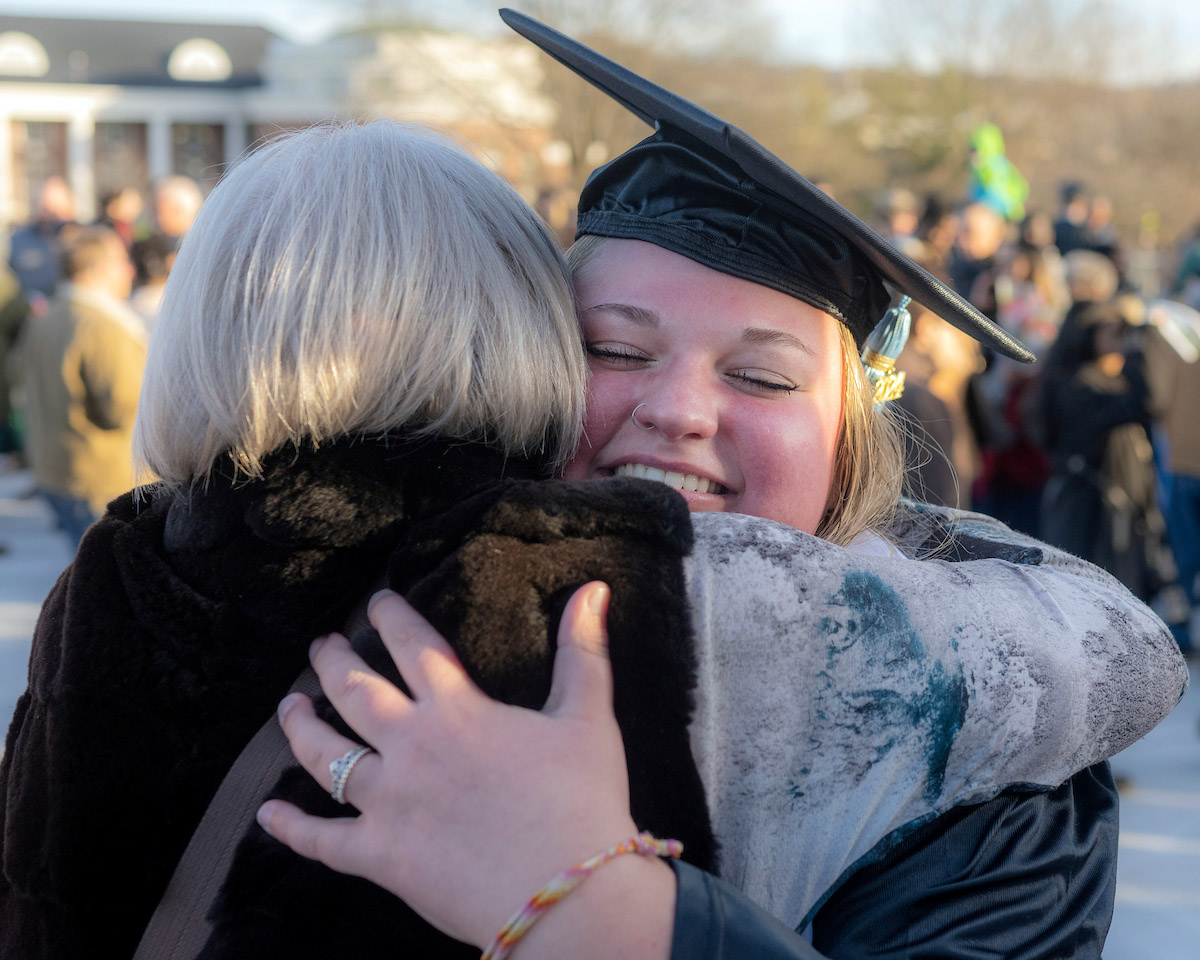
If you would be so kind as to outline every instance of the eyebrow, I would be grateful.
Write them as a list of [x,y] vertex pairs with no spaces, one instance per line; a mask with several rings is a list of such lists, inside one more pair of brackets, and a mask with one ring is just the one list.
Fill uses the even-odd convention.
[[659,326],[659,315],[656,311],[633,305],[618,303],[600,303],[580,310],[584,314],[600,310],[616,314],[638,326],[655,328]]
[[744,330],[741,339],[748,343],[776,344],[797,349],[811,357],[815,356],[814,350],[799,338],[789,333],[775,329],[759,328],[750,327]]

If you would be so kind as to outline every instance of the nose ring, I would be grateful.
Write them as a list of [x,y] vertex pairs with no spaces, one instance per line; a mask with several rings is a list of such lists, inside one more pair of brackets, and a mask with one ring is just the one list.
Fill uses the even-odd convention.
[[638,411],[647,403],[639,403],[634,409],[631,415],[631,420],[636,427],[643,430],[650,430],[654,429],[654,424],[644,424],[638,420],[637,415]]

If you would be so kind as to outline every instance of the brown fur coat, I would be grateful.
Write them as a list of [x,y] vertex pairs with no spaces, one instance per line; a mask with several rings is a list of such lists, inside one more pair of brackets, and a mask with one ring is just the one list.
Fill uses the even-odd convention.
[[[683,500],[657,483],[621,480],[572,485],[537,480],[539,465],[507,459],[479,445],[373,440],[277,453],[258,482],[237,482],[225,471],[183,499],[155,491],[141,505],[128,495],[112,503],[46,601],[35,635],[28,690],[18,703],[0,773],[0,959],[130,957],[188,839],[229,766],[303,668],[310,639],[338,627],[381,569],[451,641],[477,682],[492,696],[537,708],[548,693],[558,615],[573,589],[591,578],[605,579],[614,589],[610,625],[617,712],[627,744],[634,816],[641,827],[683,839],[692,862],[711,869],[716,855],[702,788],[687,744],[694,668],[682,571],[692,532]],[[251,824],[230,826],[243,835],[231,874],[211,913],[214,929],[203,958],[473,956],[475,951],[439,935],[383,890],[292,854]],[[297,767],[272,792],[326,816],[346,813]]]

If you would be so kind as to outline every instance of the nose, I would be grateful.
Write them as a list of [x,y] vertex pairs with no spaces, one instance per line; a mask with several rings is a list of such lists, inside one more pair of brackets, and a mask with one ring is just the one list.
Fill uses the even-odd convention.
[[643,427],[652,426],[665,438],[672,441],[684,439],[706,439],[716,435],[719,423],[719,396],[714,386],[700,372],[682,368],[675,370],[665,370],[657,374],[638,398],[635,422]]

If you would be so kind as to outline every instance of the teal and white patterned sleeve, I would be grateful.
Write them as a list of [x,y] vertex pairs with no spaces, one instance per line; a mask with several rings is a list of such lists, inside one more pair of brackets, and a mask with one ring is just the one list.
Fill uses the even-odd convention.
[[881,841],[959,804],[983,802],[1009,787],[1052,787],[1148,734],[1176,705],[1186,686],[1187,670],[1166,626],[1116,580],[1097,568],[978,515],[911,510],[901,539],[940,538],[942,559],[866,556],[764,519],[728,514],[693,514],[697,545],[687,567],[699,669],[691,739],[722,853],[722,877],[794,928],[845,870]]

